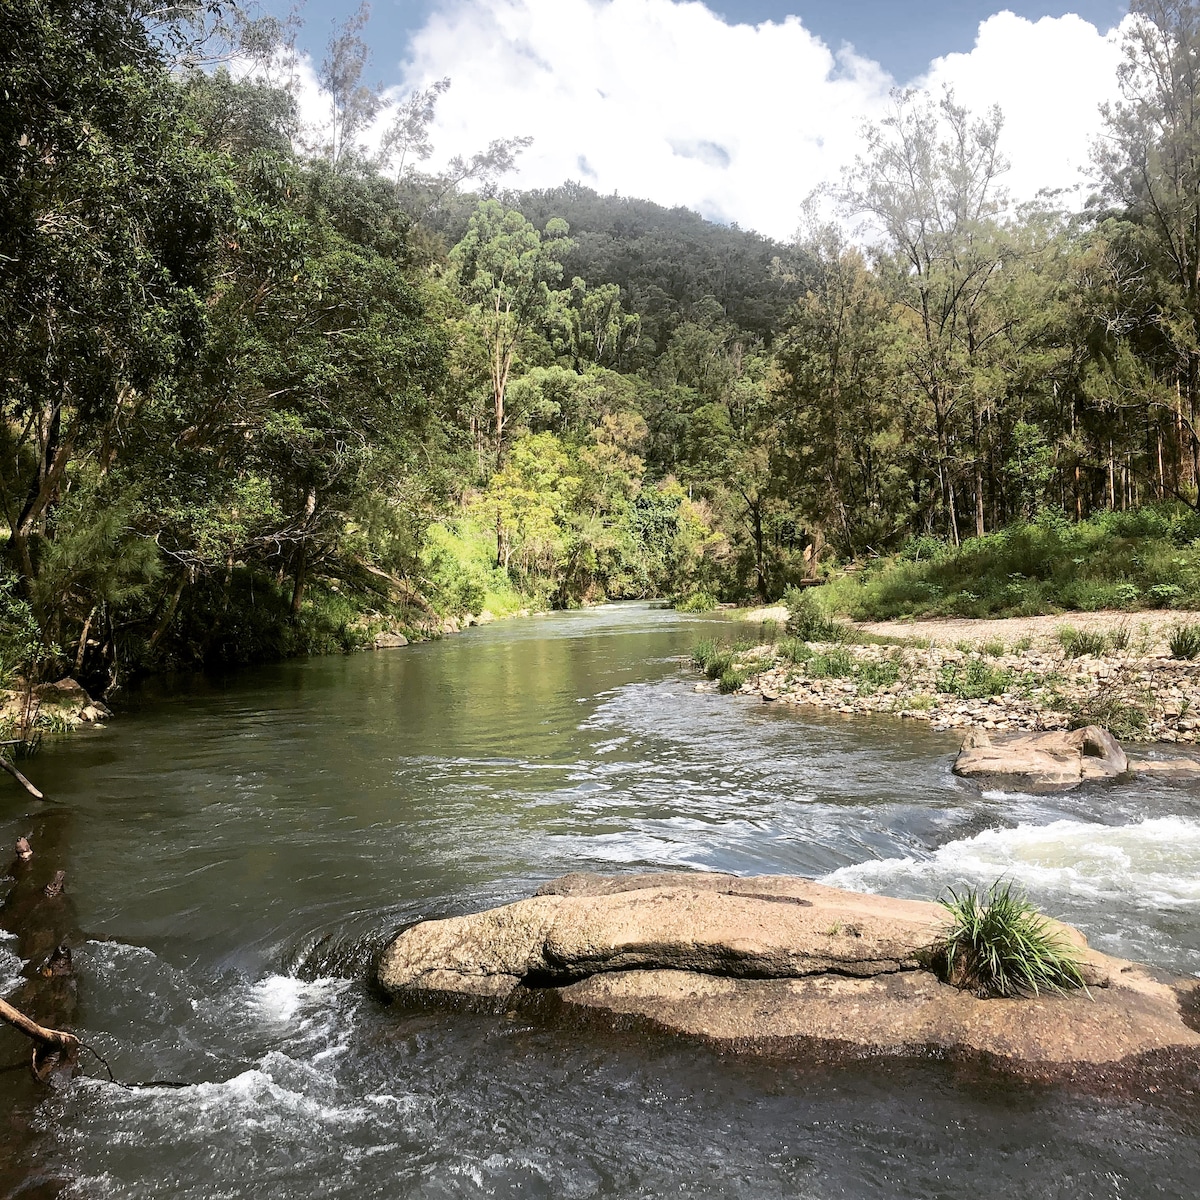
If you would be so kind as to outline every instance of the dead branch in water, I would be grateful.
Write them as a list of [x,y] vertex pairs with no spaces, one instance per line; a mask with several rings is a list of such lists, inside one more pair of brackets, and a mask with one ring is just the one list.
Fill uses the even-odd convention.
[[0,753],[0,768],[10,775],[35,799],[42,801],[46,799],[45,795],[9,761]]
[[0,998],[0,1019],[13,1026],[29,1038],[42,1045],[68,1051],[77,1049],[80,1044],[78,1037],[68,1032],[51,1029],[40,1025]]

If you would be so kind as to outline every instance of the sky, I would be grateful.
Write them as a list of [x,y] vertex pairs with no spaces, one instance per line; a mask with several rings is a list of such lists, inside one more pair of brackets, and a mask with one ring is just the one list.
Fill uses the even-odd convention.
[[[861,148],[861,127],[886,115],[895,85],[926,87],[935,96],[951,86],[958,100],[979,113],[997,103],[1006,116],[1002,148],[1012,165],[1004,182],[1016,200],[1032,199],[1042,187],[1084,194],[1090,143],[1100,132],[1099,105],[1116,96],[1119,30],[1127,6],[1114,0],[990,0],[711,0],[707,5],[696,0],[376,0],[365,35],[374,56],[369,77],[400,96],[448,75],[451,80],[433,129],[437,160],[482,148],[494,137],[525,135],[535,139],[509,184],[548,188],[573,178],[596,188],[691,207],[709,217],[786,239],[796,232],[805,195],[836,180]],[[300,44],[317,62],[334,22],[349,14],[358,0],[311,0],[300,9],[305,25]]]

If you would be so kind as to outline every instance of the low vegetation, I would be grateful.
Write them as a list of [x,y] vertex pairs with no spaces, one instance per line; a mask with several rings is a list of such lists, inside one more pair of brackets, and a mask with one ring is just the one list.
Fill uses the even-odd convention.
[[1200,608],[1200,515],[1185,505],[1161,504],[1126,512],[1105,512],[1079,522],[1070,522],[1061,514],[1048,509],[1037,519],[964,541],[959,547],[927,535],[911,540],[899,553],[870,562],[864,569],[835,579],[818,589],[822,611],[841,613],[861,621],[930,616],[989,617],[1028,616],[1059,611],[1094,611],[1102,609]]
[[948,927],[932,948],[931,961],[945,982],[983,997],[1013,997],[1086,988],[1081,969],[1082,957],[1078,948],[1024,897],[1013,893],[1011,882],[998,881],[982,893],[977,888],[952,889],[938,901],[948,913]]

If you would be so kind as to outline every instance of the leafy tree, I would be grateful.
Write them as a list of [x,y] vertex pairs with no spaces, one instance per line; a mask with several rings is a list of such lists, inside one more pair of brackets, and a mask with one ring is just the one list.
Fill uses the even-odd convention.
[[504,402],[520,341],[535,323],[546,320],[551,308],[551,285],[562,278],[561,256],[570,246],[567,223],[554,217],[546,224],[544,238],[520,213],[506,209],[496,200],[481,201],[470,221],[466,235],[450,253],[461,292],[476,313],[488,348],[494,418],[493,433],[496,456],[501,458],[507,416]]

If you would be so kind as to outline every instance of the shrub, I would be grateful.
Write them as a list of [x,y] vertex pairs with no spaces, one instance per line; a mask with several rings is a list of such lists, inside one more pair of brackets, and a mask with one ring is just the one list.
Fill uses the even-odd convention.
[[718,689],[723,695],[738,691],[749,676],[749,671],[730,666],[721,673],[718,684]]
[[1200,655],[1200,625],[1194,624],[1179,625],[1172,630],[1169,639],[1169,646],[1171,657],[1177,659],[1193,660]]
[[1063,932],[1054,929],[1026,898],[1012,894],[1012,884],[997,881],[982,895],[975,889],[949,890],[949,896],[938,899],[949,915],[949,927],[933,946],[932,960],[945,982],[985,997],[1009,997],[1086,988],[1081,971],[1081,953]]
[[1002,657],[1006,652],[1006,648],[1004,643],[1000,641],[991,641],[982,644],[980,648],[981,653],[990,657]]
[[901,673],[901,664],[896,658],[890,658],[879,662],[864,662],[859,664],[856,673],[859,680],[859,694],[868,694],[892,685],[898,681]]
[[939,673],[938,684],[939,692],[955,695],[963,699],[979,699],[1001,694],[1008,690],[1012,681],[1011,673],[1005,669],[991,667],[981,659],[971,659],[964,663],[944,663]]
[[697,591],[679,601],[674,605],[677,611],[685,613],[703,613],[713,611],[717,606],[716,599],[709,593],[702,591]]
[[1135,741],[1144,739],[1149,734],[1150,718],[1148,709],[1134,700],[1122,696],[1103,693],[1080,701],[1066,702],[1070,728],[1075,729],[1096,725],[1106,729],[1117,739],[1123,741]]
[[705,662],[704,669],[706,676],[711,680],[719,679],[733,664],[733,653],[727,649],[717,649]]
[[830,642],[843,640],[846,632],[844,624],[829,617],[811,593],[801,589],[789,589],[784,598],[789,614],[786,627],[788,635],[806,642]]

